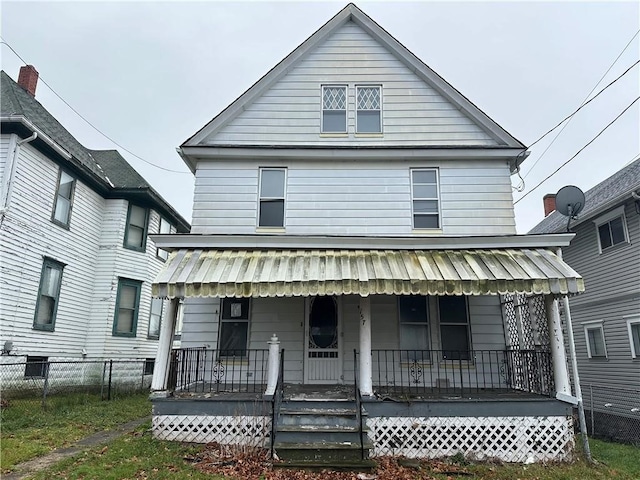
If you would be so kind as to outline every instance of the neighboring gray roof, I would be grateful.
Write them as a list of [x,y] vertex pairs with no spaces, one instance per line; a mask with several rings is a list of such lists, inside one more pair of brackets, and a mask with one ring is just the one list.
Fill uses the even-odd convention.
[[155,191],[148,183],[120,154],[117,150],[91,150],[86,148],[77,140],[48,112],[44,106],[22,88],[5,71],[0,71],[0,117],[22,117],[39,129],[73,157],[72,163],[78,168],[85,173],[90,175],[94,182],[114,195],[119,191],[127,191],[121,194],[126,198],[134,190],[139,190],[139,194],[146,195],[151,203],[159,207],[174,221],[179,225],[179,231],[188,231],[190,227],[184,218]]
[[[608,208],[615,206],[630,195],[632,191],[640,190],[640,159],[638,159],[589,190],[585,194],[585,207],[579,215],[577,221],[572,222],[572,226],[586,220]],[[531,230],[528,233],[535,234],[557,233],[566,230],[567,218],[555,210]]]

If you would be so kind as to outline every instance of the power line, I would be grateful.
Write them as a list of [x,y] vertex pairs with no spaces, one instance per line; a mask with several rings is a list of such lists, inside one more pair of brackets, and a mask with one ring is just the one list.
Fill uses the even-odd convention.
[[632,102],[619,114],[592,139],[575,153],[575,154],[561,165],[556,170],[546,177],[534,187],[521,197],[513,203],[514,205],[522,200],[538,188],[545,182],[557,173],[561,169],[565,166],[575,158],[601,135],[640,99],[640,95]]
[[[134,157],[152,166],[165,171],[173,173],[188,174],[191,172],[180,171],[167,168],[156,164],[145,159],[131,151],[103,132],[74,108],[47,83],[42,76],[39,76],[39,81],[49,88],[52,93],[57,97],[78,116],[96,131],[104,137],[120,148]],[[13,48],[10,44],[8,44],[0,35],[0,43],[5,45],[26,65],[28,64]]]
[[[591,100],[587,101],[591,95],[617,62],[640,32],[640,28],[632,37],[615,59],[598,81],[586,96],[577,110],[572,114],[561,122],[566,122],[560,131],[556,135],[530,168],[523,178],[526,179],[533,169],[555,142],[569,124],[577,111],[578,111],[588,103],[595,98],[613,83],[626,74],[629,70],[635,66],[638,62],[635,63],[613,82],[608,85],[595,96]],[[534,143],[534,144],[538,142],[550,132],[548,132]]]

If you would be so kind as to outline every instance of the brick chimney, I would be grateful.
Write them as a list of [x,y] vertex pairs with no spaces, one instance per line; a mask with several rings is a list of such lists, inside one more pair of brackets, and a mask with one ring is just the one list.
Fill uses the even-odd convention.
[[18,79],[18,84],[30,94],[30,95],[35,97],[36,88],[39,75],[35,68],[31,65],[21,66]]
[[545,217],[549,215],[551,213],[556,210],[556,195],[554,194],[548,194],[543,197],[544,211]]

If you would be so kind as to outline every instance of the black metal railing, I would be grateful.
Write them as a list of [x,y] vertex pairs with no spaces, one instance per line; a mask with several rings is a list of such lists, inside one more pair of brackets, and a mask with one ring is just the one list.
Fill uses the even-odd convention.
[[171,391],[197,393],[226,392],[263,393],[267,382],[267,364],[269,351],[265,349],[219,350],[209,350],[201,348],[195,349],[176,349],[172,351],[168,384],[167,389]]
[[356,404],[356,420],[358,428],[360,445],[361,454],[361,458],[364,459],[363,427],[362,422],[362,398],[359,385],[358,376],[359,365],[358,360],[358,354],[356,349],[354,349],[354,392]]
[[372,350],[372,379],[377,393],[390,395],[399,394],[452,394],[459,395],[489,391],[521,391],[546,395],[551,395],[553,388],[553,378],[550,352],[527,350],[467,350],[463,351],[443,350]]
[[278,371],[278,375],[274,395],[272,401],[272,414],[271,437],[271,457],[274,458],[274,450],[277,431],[277,426],[279,419],[281,406],[284,396],[284,349],[282,349],[280,353],[280,359]]

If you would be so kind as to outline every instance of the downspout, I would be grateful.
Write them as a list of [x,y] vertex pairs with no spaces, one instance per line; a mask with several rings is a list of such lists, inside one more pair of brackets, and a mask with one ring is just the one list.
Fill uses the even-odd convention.
[[[578,368],[574,339],[569,300],[566,294],[563,298],[563,306],[570,352],[570,359],[574,384],[574,388],[575,396],[577,400],[578,414],[581,434],[585,456],[591,464],[593,461],[588,440],[586,426],[586,422],[580,382]],[[556,253],[557,257],[562,260],[562,252],[561,248],[557,248]]]
[[9,163],[5,167],[8,172],[8,174],[4,176],[1,190],[0,207],[0,225],[3,221],[10,203],[11,191],[12,182],[16,172],[20,147],[24,144],[29,143],[36,139],[38,136],[37,132],[33,132],[31,136],[16,142],[16,135],[11,136],[8,158]]

